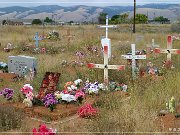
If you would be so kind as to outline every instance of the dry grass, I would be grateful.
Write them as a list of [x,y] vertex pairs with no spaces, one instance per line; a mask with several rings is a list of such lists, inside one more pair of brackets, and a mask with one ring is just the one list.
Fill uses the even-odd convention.
[[[109,71],[110,80],[122,82],[128,84],[131,95],[131,100],[122,103],[122,98],[117,96],[101,95],[97,105],[95,106],[100,109],[100,113],[98,117],[82,124],[82,130],[86,127],[88,131],[99,132],[120,132],[124,131],[129,132],[151,132],[160,131],[154,122],[155,119],[159,110],[165,108],[165,103],[171,96],[175,96],[178,103],[180,98],[179,86],[180,78],[180,60],[179,56],[173,54],[173,58],[175,69],[171,71],[167,71],[166,80],[162,81],[152,81],[148,79],[138,79],[134,82],[131,82],[131,75],[130,70],[120,72],[116,71]],[[66,30],[70,28],[71,32],[75,37],[68,46],[67,39],[62,39],[59,41],[47,41],[40,42],[40,47],[43,46],[51,47],[49,46],[59,47],[65,51],[57,52],[59,53],[54,55],[46,54],[31,54],[29,51],[21,53],[21,55],[28,55],[36,57],[38,60],[38,74],[32,84],[34,87],[36,92],[38,91],[45,72],[50,71],[61,72],[60,85],[60,89],[62,89],[66,81],[71,81],[78,78],[94,80],[103,81],[103,70],[90,70],[85,66],[80,67],[76,66],[71,66],[63,67],[61,64],[62,60],[66,60],[69,62],[77,60],[79,59],[74,55],[76,51],[82,51],[90,55],[80,61],[99,63],[103,63],[102,57],[98,57],[87,51],[86,46],[97,46],[100,50],[100,36],[105,34],[105,30],[98,29],[94,26],[64,26],[62,27],[45,27],[44,34],[54,29],[59,32],[61,36],[66,34]],[[118,29],[114,30],[109,30],[109,37],[112,41],[112,54],[116,57],[110,61],[110,64],[126,64],[126,60],[121,59],[121,54],[125,54],[129,51],[131,43],[136,43],[136,49],[146,49],[146,45],[151,43],[151,39],[154,38],[156,44],[159,44],[162,48],[166,48],[166,39],[168,34],[170,34],[170,25],[137,25],[137,33],[135,34],[129,33],[129,25],[120,25]],[[33,44],[35,42],[31,40],[37,31],[42,35],[43,31],[43,27],[28,27],[20,26],[21,27],[0,26],[0,36],[1,50],[6,46],[9,41],[18,47],[28,44]],[[0,88],[8,87],[16,90],[18,96],[18,90],[27,82],[23,82],[11,83],[5,82],[0,84]],[[158,66],[162,66],[162,62],[166,59],[166,55],[157,55],[157,58],[153,59],[149,59],[142,62],[145,67],[146,61],[151,61]],[[19,55],[19,51],[16,49],[10,53],[0,52],[0,61],[7,62],[9,55]],[[173,48],[180,48],[178,40],[173,43]],[[63,125],[63,129],[59,129],[59,131],[67,131],[69,126]],[[143,40],[139,41],[135,41],[137,36],[144,36]],[[70,131],[81,131],[79,126],[77,130],[76,129],[76,124]]]

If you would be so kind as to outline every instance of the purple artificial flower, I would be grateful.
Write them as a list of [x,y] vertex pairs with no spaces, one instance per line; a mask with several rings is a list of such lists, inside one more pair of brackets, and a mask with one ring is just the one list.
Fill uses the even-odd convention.
[[48,107],[51,105],[56,105],[58,102],[54,94],[48,94],[44,97],[43,101],[45,106]]
[[6,88],[0,92],[0,96],[2,96],[3,94],[4,98],[6,98],[8,100],[12,99],[14,91],[12,89]]

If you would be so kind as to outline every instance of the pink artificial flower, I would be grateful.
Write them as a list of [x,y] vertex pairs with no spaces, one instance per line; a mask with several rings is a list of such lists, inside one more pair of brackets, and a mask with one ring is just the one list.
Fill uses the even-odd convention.
[[68,90],[64,90],[62,91],[64,94],[68,94],[69,93]]
[[78,90],[75,95],[75,98],[78,99],[78,97],[84,97],[85,96],[84,92],[83,92],[80,90]]
[[25,93],[25,95],[28,94],[28,93],[33,91],[33,87],[29,85],[31,84],[26,84],[23,86],[24,87],[20,89],[21,93],[22,91],[24,95]]
[[32,92],[30,92],[26,94],[27,99],[28,98],[32,101],[34,96]]
[[33,128],[32,133],[33,131],[33,135],[56,135],[55,131],[52,129],[50,128],[46,128],[48,127],[44,124],[41,124],[39,127],[39,129]]

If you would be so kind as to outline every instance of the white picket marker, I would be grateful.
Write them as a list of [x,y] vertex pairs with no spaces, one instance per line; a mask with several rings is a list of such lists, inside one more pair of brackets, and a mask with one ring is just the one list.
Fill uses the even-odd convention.
[[108,45],[108,57],[110,60],[111,56],[111,41],[108,37],[108,28],[117,28],[117,26],[115,25],[108,25],[108,14],[106,17],[106,25],[98,26],[96,27],[99,28],[106,28],[106,37],[101,39],[101,43],[103,48],[105,47],[102,45],[106,45],[104,44]]
[[172,49],[172,36],[169,35],[167,41],[167,49],[165,49],[155,48],[154,52],[157,53],[167,53],[167,61],[171,61],[171,54],[180,54],[180,49]]
[[146,59],[146,55],[136,55],[135,44],[131,44],[132,54],[130,55],[123,55],[121,56],[125,59],[131,59],[132,61],[132,76],[134,80],[136,76],[136,71],[135,73],[136,67],[136,60],[138,59],[142,59],[140,60],[145,59]]
[[108,65],[108,46],[106,43],[104,46],[104,51],[103,49],[104,55],[104,64],[99,64],[89,63],[87,64],[88,68],[95,68],[104,69],[104,83],[106,87],[107,90],[108,86],[108,82],[109,84],[108,75],[108,69],[114,69],[121,70],[125,70],[125,65]]

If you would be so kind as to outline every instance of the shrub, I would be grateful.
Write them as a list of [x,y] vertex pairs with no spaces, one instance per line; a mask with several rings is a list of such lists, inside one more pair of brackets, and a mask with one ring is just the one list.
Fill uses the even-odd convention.
[[16,108],[9,106],[1,106],[0,109],[0,132],[1,132],[14,129],[20,129],[21,126],[23,121],[22,118],[24,118],[24,113],[22,111],[18,111],[14,109]]

